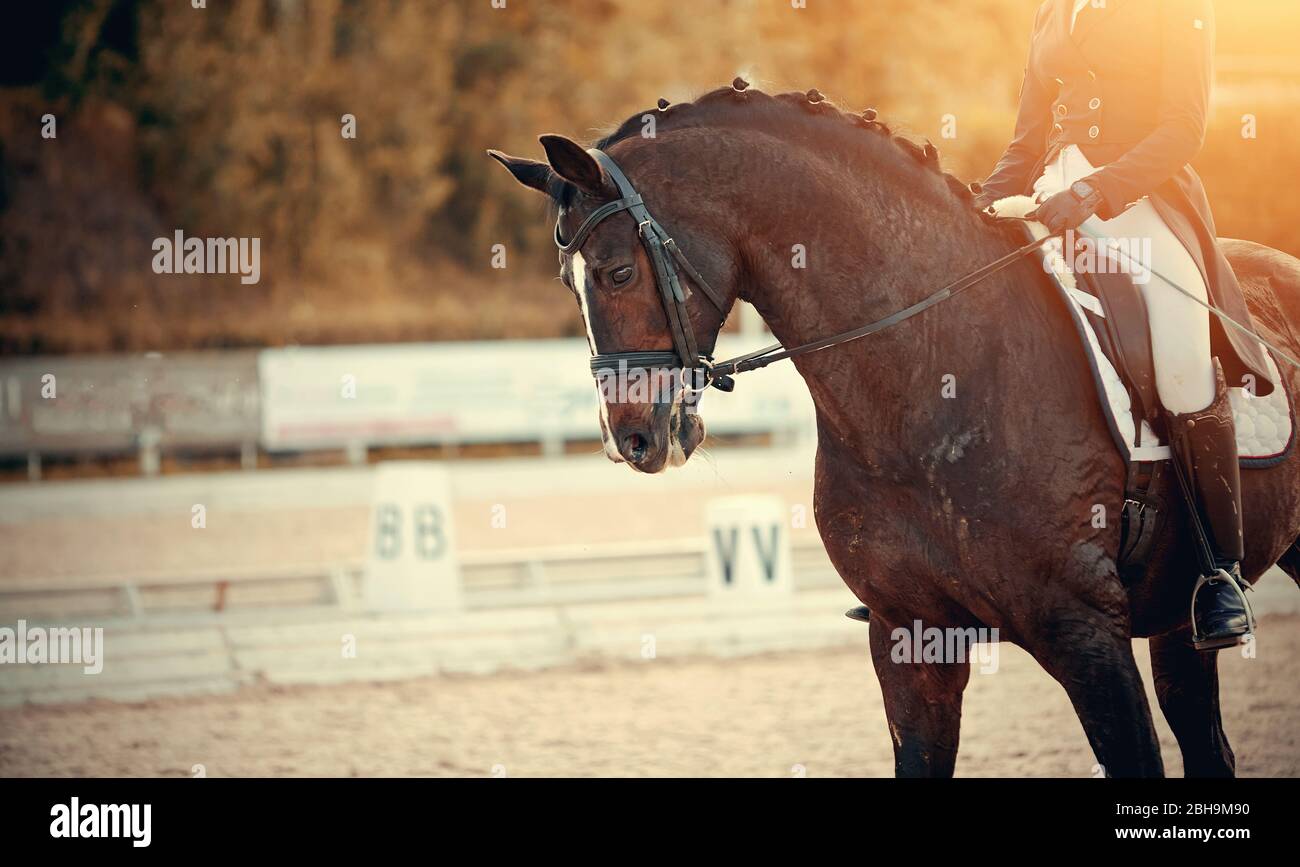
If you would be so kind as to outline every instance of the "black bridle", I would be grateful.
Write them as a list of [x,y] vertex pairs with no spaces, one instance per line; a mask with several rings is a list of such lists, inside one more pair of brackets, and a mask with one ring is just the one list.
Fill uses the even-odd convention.
[[667,368],[704,372],[704,389],[711,385],[728,393],[734,388],[733,374],[764,368],[773,363],[847,343],[891,327],[953,297],[1025,257],[1055,235],[1035,240],[942,288],[913,305],[872,323],[789,349],[779,343],[721,362],[714,362],[711,356],[700,354],[686,305],[687,295],[678,275],[678,267],[697,286],[724,318],[727,311],[725,303],[687,259],[661,224],[652,217],[640,196],[612,157],[597,148],[587,151],[603,167],[615,184],[621,198],[598,207],[586,218],[569,241],[562,240],[558,220],[554,231],[555,243],[563,254],[577,253],[596,226],[611,215],[627,210],[637,223],[639,235],[650,260],[672,336],[673,350],[642,350],[595,354],[591,359],[591,372],[598,378],[608,371]]
[[[568,242],[562,240],[558,220],[555,229],[555,243],[563,254],[572,254],[579,250],[596,226],[612,215],[626,210],[637,223],[639,235],[649,257],[672,337],[674,350],[635,351],[597,354],[591,358],[591,372],[598,377],[608,370],[671,368],[712,371],[711,356],[700,355],[686,304],[687,294],[677,273],[680,267],[724,317],[727,311],[724,302],[690,263],[663,226],[649,213],[640,196],[615,161],[600,149],[590,149],[590,153],[605,170],[616,185],[620,198],[599,207],[588,216]],[[733,386],[729,378],[724,382],[717,377],[706,373],[707,382],[729,392]]]

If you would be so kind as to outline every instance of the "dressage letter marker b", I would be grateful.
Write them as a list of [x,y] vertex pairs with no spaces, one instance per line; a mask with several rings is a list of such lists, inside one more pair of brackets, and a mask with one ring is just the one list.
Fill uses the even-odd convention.
[[741,594],[788,595],[792,588],[787,507],[780,497],[739,496],[711,500],[706,508],[708,576],[710,596]]
[[451,521],[451,499],[445,470],[435,464],[427,462],[392,462],[377,465],[371,518],[370,541],[363,595],[364,608],[371,611],[428,611],[451,612],[459,610],[461,599],[460,574],[454,548]]

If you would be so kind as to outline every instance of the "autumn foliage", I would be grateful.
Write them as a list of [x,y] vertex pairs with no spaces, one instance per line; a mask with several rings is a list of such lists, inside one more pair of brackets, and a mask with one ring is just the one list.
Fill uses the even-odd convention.
[[[988,172],[1009,135],[1036,0],[810,0],[799,10],[787,0],[509,0],[503,10],[487,0],[215,0],[199,11],[181,0],[84,0],[59,9],[50,33],[36,28],[29,38],[44,41],[41,68],[17,73],[0,94],[0,350],[7,353],[168,350],[203,347],[545,336],[581,333],[570,299],[558,285],[543,202],[516,186],[483,153],[488,146],[537,157],[536,134],[553,131],[586,140],[664,97],[676,103],[742,75],[767,91],[818,89],[843,107],[875,106],[893,127],[936,142],[948,168],[971,180]],[[1220,4],[1220,93],[1213,129],[1197,166],[1206,180],[1223,234],[1251,238],[1300,254],[1300,207],[1292,152],[1300,134],[1297,52],[1300,18],[1291,0],[1238,0]],[[192,237],[261,237],[262,280],[249,286],[230,276],[157,275],[150,269],[152,240],[180,229]],[[506,245],[508,268],[490,268],[494,244]],[[46,113],[57,117],[57,138],[39,135]],[[1255,117],[1257,138],[1242,138],[1243,115]],[[355,139],[340,134],[345,114],[355,117]]]

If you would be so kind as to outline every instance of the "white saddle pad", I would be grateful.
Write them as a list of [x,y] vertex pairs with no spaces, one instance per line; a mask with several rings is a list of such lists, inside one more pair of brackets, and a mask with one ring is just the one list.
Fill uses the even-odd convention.
[[[1043,245],[1043,257],[1048,263],[1083,339],[1098,387],[1100,401],[1117,444],[1127,461],[1156,461],[1169,459],[1172,453],[1144,420],[1140,438],[1136,431],[1128,392],[1112,364],[1103,352],[1084,309],[1104,318],[1101,300],[1080,287],[1062,254],[1062,241],[1057,239]],[[1285,454],[1293,438],[1294,419],[1286,389],[1278,386],[1269,396],[1257,397],[1242,388],[1229,388],[1229,400],[1233,410],[1240,457],[1245,466],[1268,464]],[[1030,196],[1015,196],[1000,200],[992,207],[1000,217],[1022,218],[1037,206]],[[1036,240],[1048,235],[1046,227],[1035,221],[1026,224]],[[1274,381],[1281,381],[1275,360],[1268,354],[1267,359]]]

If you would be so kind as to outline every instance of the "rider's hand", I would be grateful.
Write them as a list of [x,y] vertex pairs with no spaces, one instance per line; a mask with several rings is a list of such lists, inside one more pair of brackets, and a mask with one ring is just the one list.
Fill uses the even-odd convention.
[[997,197],[982,189],[976,184],[972,184],[971,188],[974,193],[971,204],[974,209],[985,219],[991,221],[994,219],[994,214],[989,210],[997,199]]
[[1092,192],[1092,187],[1081,183],[1079,192],[1072,188],[1055,194],[1044,201],[1033,211],[1026,215],[1027,219],[1036,220],[1044,224],[1053,235],[1078,227],[1095,213],[1100,203],[1100,196]]

